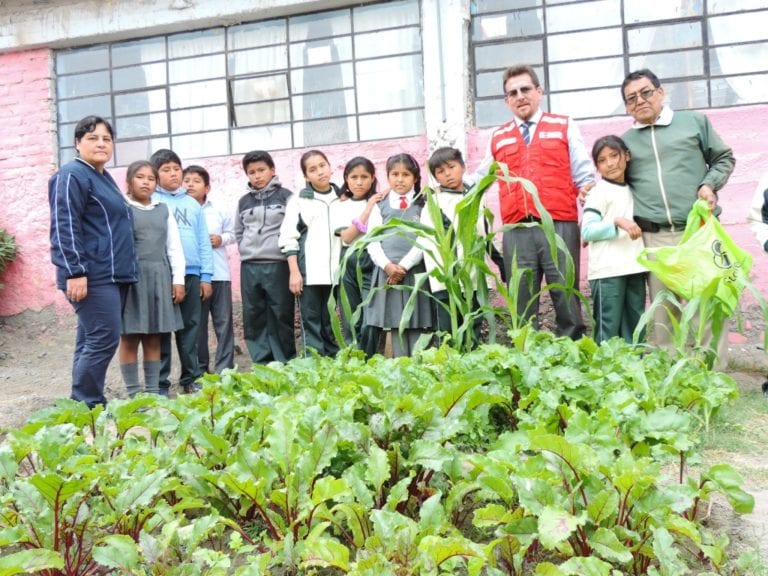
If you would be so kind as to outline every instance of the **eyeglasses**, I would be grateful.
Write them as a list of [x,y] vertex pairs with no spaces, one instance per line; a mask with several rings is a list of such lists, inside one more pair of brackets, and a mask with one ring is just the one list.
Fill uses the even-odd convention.
[[523,96],[529,94],[535,87],[532,85],[521,86],[519,89],[513,89],[506,93],[506,97],[510,99],[518,98],[518,94]]
[[658,88],[649,88],[643,90],[638,93],[633,94],[625,97],[625,101],[626,105],[631,106],[636,105],[639,97],[646,101],[647,101],[654,95]]

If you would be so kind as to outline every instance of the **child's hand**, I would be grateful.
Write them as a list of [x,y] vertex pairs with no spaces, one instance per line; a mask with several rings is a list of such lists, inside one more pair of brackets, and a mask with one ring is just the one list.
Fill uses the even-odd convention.
[[182,284],[172,284],[172,300],[175,304],[179,304],[184,300],[185,296],[185,286]]
[[625,230],[631,239],[634,240],[640,238],[642,235],[642,231],[636,223],[632,220],[620,217],[616,217],[614,221],[614,225],[621,229]]
[[403,280],[407,272],[402,266],[390,262],[385,268],[385,272],[388,276],[387,283],[389,285],[395,285],[400,284]]
[[303,279],[299,271],[291,271],[289,279],[289,289],[292,294],[296,296],[302,295],[303,287]]
[[204,301],[209,299],[212,295],[212,287],[211,283],[207,282],[200,282],[200,298]]
[[222,244],[222,239],[221,235],[211,234],[210,237],[211,244],[213,248],[217,248],[221,246]]
[[387,196],[388,192],[380,191],[370,197],[367,203],[367,208],[372,209],[372,207],[380,201]]

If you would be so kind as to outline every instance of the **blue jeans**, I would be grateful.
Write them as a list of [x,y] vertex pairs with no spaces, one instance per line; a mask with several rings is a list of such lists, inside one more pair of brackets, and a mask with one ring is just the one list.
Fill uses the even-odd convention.
[[95,286],[88,285],[86,298],[72,305],[78,319],[72,371],[72,399],[84,402],[91,408],[99,404],[106,405],[104,393],[106,371],[119,345],[122,313],[127,288],[126,284],[107,284]]

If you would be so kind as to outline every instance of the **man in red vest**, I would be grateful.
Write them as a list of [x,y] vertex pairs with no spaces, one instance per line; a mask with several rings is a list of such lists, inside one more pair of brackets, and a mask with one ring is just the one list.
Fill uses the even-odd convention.
[[[595,181],[593,164],[576,125],[566,116],[543,112],[540,108],[543,91],[536,73],[530,65],[518,65],[506,69],[503,76],[505,101],[515,118],[492,132],[487,156],[476,173],[486,173],[493,160],[507,165],[509,174],[530,180],[536,187],[541,204],[553,219],[556,233],[563,239],[575,267],[575,289],[578,289],[580,253],[577,198],[584,197]],[[504,262],[508,277],[514,260],[519,269],[528,269],[532,276],[524,276],[518,287],[517,315],[522,319],[532,319],[534,326],[538,327],[540,285],[545,276],[547,284],[565,284],[566,253],[559,249],[556,263],[552,257],[549,244],[540,226],[540,215],[533,198],[519,182],[505,182],[500,179],[498,184],[502,224],[528,224],[505,232],[503,240]],[[552,288],[550,292],[556,313],[556,333],[577,339],[584,335],[585,327],[578,298],[561,289]]]

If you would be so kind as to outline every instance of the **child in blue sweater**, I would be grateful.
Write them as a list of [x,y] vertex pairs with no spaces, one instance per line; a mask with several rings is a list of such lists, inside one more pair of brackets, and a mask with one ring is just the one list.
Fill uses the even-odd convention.
[[[177,350],[181,366],[179,384],[184,393],[190,393],[196,390],[196,381],[201,375],[198,364],[198,342],[202,300],[210,298],[212,293],[213,255],[205,217],[200,204],[186,193],[182,185],[182,165],[179,156],[170,149],[162,149],[155,152],[149,159],[158,171],[158,185],[152,199],[166,204],[175,218],[181,238],[186,265],[185,272],[185,298],[180,305],[184,328],[175,332]],[[161,341],[160,393],[167,396],[170,386],[171,358],[171,334],[163,334]]]

